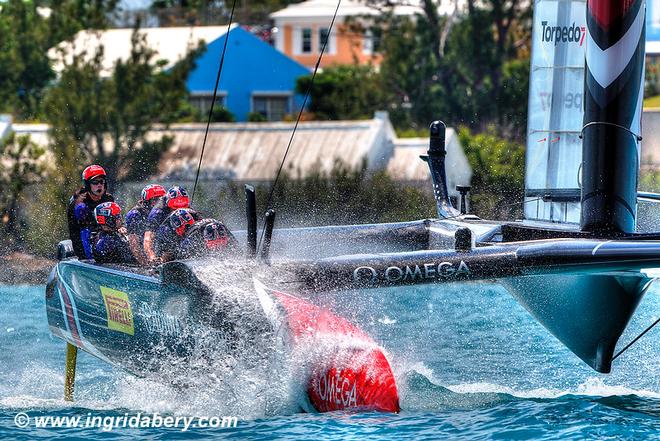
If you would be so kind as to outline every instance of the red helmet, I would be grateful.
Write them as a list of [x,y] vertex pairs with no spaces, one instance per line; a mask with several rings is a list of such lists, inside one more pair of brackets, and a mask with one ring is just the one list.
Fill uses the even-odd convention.
[[103,178],[105,184],[106,172],[102,167],[98,165],[91,165],[86,167],[82,173],[82,183],[85,190],[90,191],[91,189],[91,181],[97,178]]
[[175,209],[188,208],[189,206],[189,198],[186,190],[182,187],[177,186],[173,186],[167,190],[167,192],[165,195],[165,200],[167,207],[173,210]]
[[141,199],[145,202],[149,202],[156,198],[163,196],[166,192],[165,188],[160,185],[156,184],[151,184],[144,187],[141,193]]
[[218,250],[226,247],[229,241],[229,237],[227,233],[226,227],[220,222],[215,221],[208,224],[204,227],[203,234],[203,238],[207,249],[212,250]]
[[94,213],[96,221],[99,225],[106,226],[114,229],[120,227],[122,219],[121,210],[120,206],[114,202],[105,202],[98,205],[95,209]]
[[106,176],[106,172],[105,171],[101,166],[97,165],[90,165],[83,170],[82,177],[83,181],[87,181],[90,180],[95,177],[100,176]]
[[190,225],[194,224],[194,219],[189,209],[185,208],[181,209],[178,209],[170,214],[169,219],[170,226],[172,227],[178,236],[183,236]]

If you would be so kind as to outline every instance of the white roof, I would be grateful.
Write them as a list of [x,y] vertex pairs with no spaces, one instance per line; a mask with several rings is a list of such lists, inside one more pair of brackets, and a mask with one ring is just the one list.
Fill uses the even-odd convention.
[[[394,141],[394,154],[387,166],[387,172],[393,179],[403,181],[427,181],[431,179],[428,164],[420,159],[420,155],[426,155],[429,147],[429,138],[399,138]],[[452,195],[456,194],[455,185],[469,185],[472,175],[472,169],[460,143],[456,131],[452,128],[447,128],[445,146],[447,154],[445,160],[445,167],[449,191]]]
[[[356,121],[312,121],[300,123],[285,164],[285,169],[294,179],[317,172],[331,173],[337,159],[350,168],[358,170],[366,159],[367,169],[371,171],[385,169],[393,179],[401,181],[425,182],[430,180],[428,165],[418,157],[427,153],[429,143],[428,138],[397,138],[385,113],[377,112],[373,119]],[[231,179],[242,181],[268,181],[274,179],[290,138],[294,122],[272,122],[268,123],[215,123],[210,126],[200,178],[204,180]],[[202,123],[174,124],[168,128],[156,126],[146,135],[149,140],[159,139],[163,135],[172,136],[173,144],[160,158],[157,174],[158,179],[192,181],[195,176],[206,125]],[[455,185],[466,185],[470,183],[472,170],[461,146],[455,130],[448,128],[446,134],[446,171],[450,193],[455,195]],[[10,127],[18,135],[30,135],[33,142],[45,147],[50,141],[49,126],[45,124],[15,124]],[[45,163],[54,164],[52,154],[48,153],[44,159]],[[107,147],[112,144],[108,138]]]
[[[87,52],[90,59],[101,44],[104,48],[103,67],[103,74],[108,75],[112,70],[117,60],[127,60],[132,47],[131,38],[134,30],[130,28],[123,29],[111,29],[103,31],[93,30],[84,30],[77,33],[72,41],[65,41],[49,50],[49,56],[54,62],[54,69],[59,73],[65,65],[71,63],[73,56]],[[171,67],[175,63],[183,58],[189,49],[196,47],[200,40],[210,43],[225,34],[228,30],[227,26],[196,26],[188,27],[147,28],[140,29],[140,33],[146,36],[147,45],[156,52],[155,59],[162,59],[167,61],[165,68]]]
[[[300,20],[316,18],[332,18],[337,7],[337,0],[309,0],[304,2],[290,5],[285,8],[275,12],[269,16],[276,21],[296,20]],[[369,5],[365,2],[353,0],[342,0],[341,4],[337,13],[338,17],[344,17],[364,15],[378,15],[382,13],[380,9]],[[423,13],[422,2],[418,0],[399,1],[392,12],[397,15],[413,15],[417,13]],[[442,0],[438,8],[440,15],[447,15],[453,13],[457,2],[454,0]],[[461,6],[466,0],[457,0]]]
[[[312,121],[299,123],[284,169],[295,178],[319,171],[330,174],[337,158],[352,169],[359,169],[364,158],[369,170],[384,168],[392,153],[392,143],[387,140],[390,121],[378,117],[369,120],[353,121]],[[210,125],[202,168],[202,179],[224,179],[229,178],[242,181],[265,181],[274,179],[288,144],[295,122],[270,122],[266,123],[215,123]],[[195,176],[206,125],[202,123],[174,124],[168,129],[156,129],[149,133],[156,139],[165,134],[173,138],[173,144],[163,155],[160,161],[158,171],[160,179],[193,180]]]

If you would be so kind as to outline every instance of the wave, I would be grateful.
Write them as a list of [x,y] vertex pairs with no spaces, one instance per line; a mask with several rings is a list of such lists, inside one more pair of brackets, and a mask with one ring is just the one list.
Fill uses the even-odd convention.
[[575,387],[567,388],[544,387],[525,390],[489,382],[462,383],[456,384],[442,384],[434,375],[433,370],[417,362],[404,371],[398,370],[397,374],[402,410],[407,411],[431,411],[459,409],[467,410],[493,406],[514,401],[538,401],[587,400],[614,407],[628,409],[632,403],[635,411],[642,411],[649,406],[649,413],[660,416],[660,392],[641,389],[636,389],[624,386],[607,384],[602,378],[592,377]]

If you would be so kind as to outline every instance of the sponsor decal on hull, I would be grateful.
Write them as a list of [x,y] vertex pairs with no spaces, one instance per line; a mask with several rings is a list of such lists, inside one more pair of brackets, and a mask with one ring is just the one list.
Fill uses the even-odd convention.
[[125,334],[134,335],[134,326],[132,310],[127,293],[102,286],[100,288],[106,310],[108,328]]
[[353,407],[357,407],[357,386],[355,380],[355,374],[349,370],[339,370],[332,368],[319,378],[316,387],[318,396],[328,409],[343,409]]
[[147,332],[171,336],[176,336],[181,334],[181,324],[177,318],[164,314],[157,309],[150,305],[142,305],[139,311],[139,313],[144,323]]
[[452,262],[430,263],[426,263],[413,265],[395,266],[390,266],[380,271],[373,267],[369,266],[361,266],[356,268],[353,272],[353,278],[354,282],[365,282],[374,283],[378,281],[383,281],[391,283],[398,283],[413,282],[417,280],[430,280],[466,276],[472,273],[465,262],[461,260],[458,265]]

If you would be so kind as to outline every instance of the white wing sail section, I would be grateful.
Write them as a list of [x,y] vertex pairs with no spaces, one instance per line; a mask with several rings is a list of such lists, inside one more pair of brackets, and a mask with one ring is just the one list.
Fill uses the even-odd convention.
[[582,143],[579,137],[583,122],[583,111],[586,29],[586,0],[537,0],[534,4],[533,38],[528,111],[528,130],[526,156],[525,199],[525,218],[530,219],[569,223],[580,223],[580,167],[582,156]]

